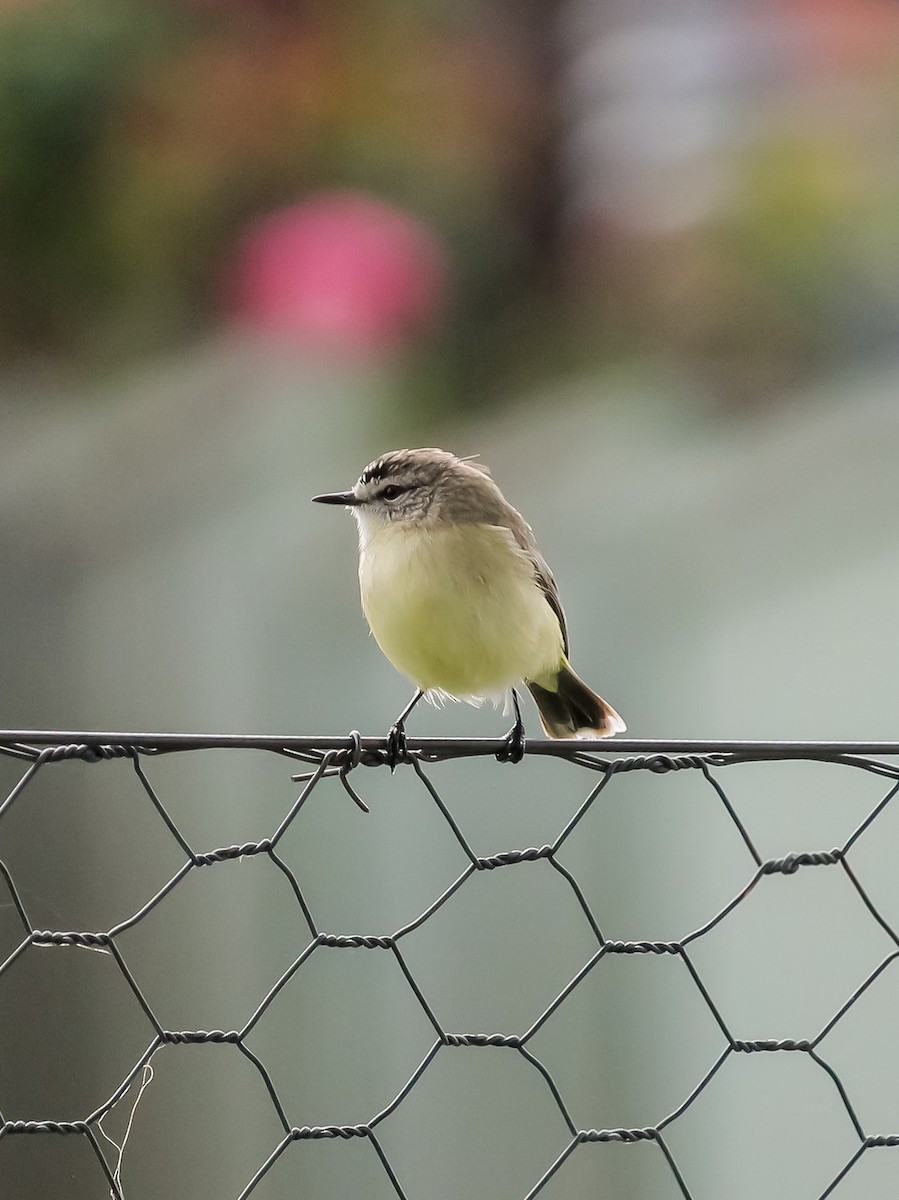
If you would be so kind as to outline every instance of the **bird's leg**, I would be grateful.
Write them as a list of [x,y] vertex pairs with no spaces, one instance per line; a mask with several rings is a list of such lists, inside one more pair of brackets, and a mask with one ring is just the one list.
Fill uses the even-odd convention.
[[496,756],[499,761],[506,761],[514,763],[521,761],[525,750],[525,731],[516,690],[513,687],[511,695],[515,716],[515,723],[504,738],[505,746]]
[[411,713],[424,694],[421,689],[417,689],[414,695],[393,724],[387,734],[386,759],[392,772],[400,760],[406,756],[405,721]]

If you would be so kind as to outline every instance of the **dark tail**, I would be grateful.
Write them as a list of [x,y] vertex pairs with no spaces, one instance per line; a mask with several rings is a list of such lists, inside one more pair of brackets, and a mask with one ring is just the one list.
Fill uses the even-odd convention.
[[542,683],[528,682],[527,685],[536,703],[544,730],[549,737],[563,739],[581,736],[610,737],[627,729],[625,723],[613,708],[589,688],[564,661],[555,678],[544,678]]

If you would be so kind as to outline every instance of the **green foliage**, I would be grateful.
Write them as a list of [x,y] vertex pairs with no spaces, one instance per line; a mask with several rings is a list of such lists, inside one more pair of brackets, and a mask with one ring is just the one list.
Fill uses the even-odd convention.
[[7,351],[66,340],[110,295],[110,264],[96,210],[103,144],[132,71],[159,37],[159,23],[152,9],[122,0],[69,0],[5,15],[0,30],[0,259],[4,263],[0,283],[0,346]]
[[365,187],[423,217],[444,236],[456,265],[461,299],[445,345],[451,375],[485,359],[478,339],[489,326],[489,311],[510,292],[531,249],[519,235],[511,236],[510,205],[528,172],[527,75],[520,73],[496,88],[502,45],[484,38],[467,14],[405,3],[194,5],[188,0],[49,0],[0,18],[0,359],[41,354],[91,367],[99,360],[129,358],[194,335],[222,312],[223,285],[238,234],[250,218],[322,187]]

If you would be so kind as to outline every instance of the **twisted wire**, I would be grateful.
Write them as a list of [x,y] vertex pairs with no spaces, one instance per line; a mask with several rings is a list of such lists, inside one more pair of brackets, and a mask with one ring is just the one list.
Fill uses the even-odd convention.
[[[580,1147],[608,1143],[654,1145],[681,1195],[690,1200],[695,1195],[664,1136],[714,1083],[723,1064],[734,1055],[803,1054],[836,1090],[858,1144],[820,1196],[829,1197],[869,1151],[899,1147],[899,1133],[866,1131],[841,1075],[820,1050],[831,1033],[899,956],[899,935],[859,879],[851,863],[854,846],[899,792],[899,743],[721,742],[562,742],[533,739],[511,757],[504,739],[408,739],[400,755],[384,739],[366,738],[356,729],[343,738],[13,731],[0,731],[0,755],[26,766],[0,807],[0,901],[9,905],[22,937],[0,965],[0,990],[30,946],[53,952],[87,949],[108,954],[153,1030],[151,1042],[109,1096],[94,1111],[35,1120],[0,1112],[0,1140],[23,1135],[74,1135],[87,1139],[108,1193],[123,1200],[118,1168],[95,1135],[156,1054],[198,1044],[236,1048],[259,1074],[283,1134],[248,1180],[238,1200],[248,1198],[292,1144],[313,1141],[367,1141],[392,1190],[402,1200],[413,1200],[375,1132],[408,1100],[437,1057],[449,1051],[517,1054],[541,1081],[567,1128],[571,1141],[534,1183],[524,1200],[537,1196]],[[619,776],[637,772],[653,775],[695,771],[710,787],[738,834],[749,861],[748,877],[738,892],[699,927],[674,940],[624,940],[605,937],[579,880],[557,857],[604,789]],[[568,1108],[563,1085],[533,1051],[531,1041],[600,962],[610,956],[667,956],[681,961],[696,992],[712,1016],[723,1043],[716,1061],[672,1111],[645,1127],[578,1128]],[[895,946],[813,1037],[740,1039],[730,1030],[705,979],[688,952],[750,895],[760,878],[778,875],[787,879],[810,867],[841,869],[870,916]],[[387,952],[433,1030],[434,1043],[390,1103],[357,1124],[291,1124],[270,1067],[246,1042],[282,991],[318,950]],[[177,871],[134,912],[107,930],[38,929],[30,922],[19,885],[2,855],[2,818],[23,801],[39,772],[60,771],[71,761],[102,765],[119,760],[130,761],[147,803],[155,810],[183,861]],[[547,862],[568,887],[596,940],[596,950],[524,1032],[445,1029],[434,1003],[402,951],[405,939],[428,922],[477,874]],[[287,880],[309,938],[239,1029],[165,1029],[126,960],[121,941],[194,871],[257,856]],[[385,767],[391,771],[411,769],[468,861],[462,871],[415,919],[394,930],[330,933],[319,930],[300,878],[278,851],[282,839],[322,781],[334,777],[361,813],[371,812],[363,796],[365,770]],[[195,850],[148,778],[146,763],[157,757],[209,749],[250,749],[304,762],[311,769],[290,777],[304,786],[278,826],[263,836],[208,850]],[[844,842],[828,850],[795,850],[763,861],[721,781],[721,774],[741,763],[808,761],[853,768],[890,781],[890,787]],[[599,775],[599,780],[555,839],[542,845],[478,855],[427,770],[435,763],[474,757],[508,762],[524,772],[535,757],[562,759]]]

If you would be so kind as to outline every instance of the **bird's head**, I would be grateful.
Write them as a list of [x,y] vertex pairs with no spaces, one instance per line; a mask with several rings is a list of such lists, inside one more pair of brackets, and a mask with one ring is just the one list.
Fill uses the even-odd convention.
[[437,448],[395,450],[382,455],[365,468],[351,491],[313,496],[315,502],[347,506],[351,509],[361,529],[400,522],[419,524],[446,522],[488,522],[496,519],[497,501],[502,499],[486,468]]

